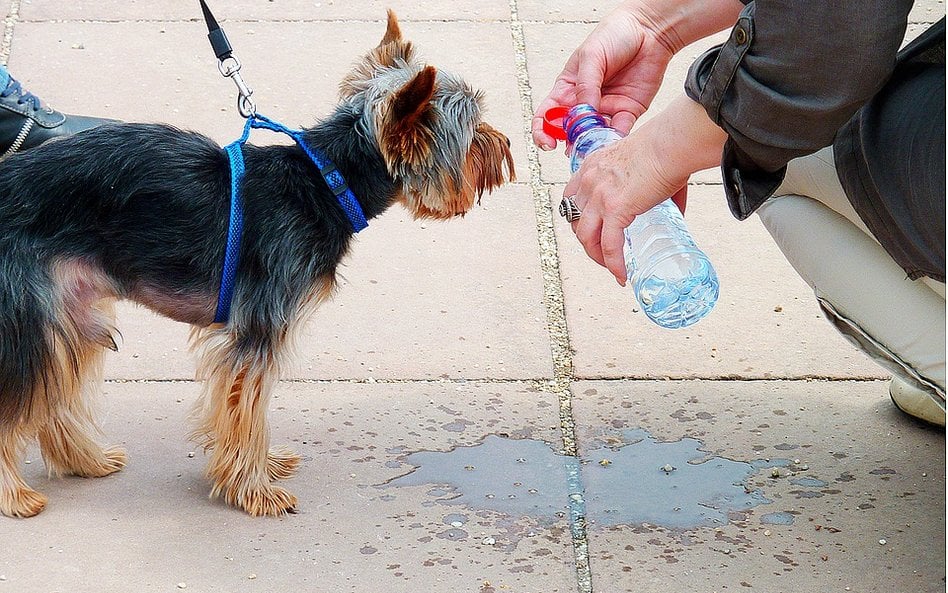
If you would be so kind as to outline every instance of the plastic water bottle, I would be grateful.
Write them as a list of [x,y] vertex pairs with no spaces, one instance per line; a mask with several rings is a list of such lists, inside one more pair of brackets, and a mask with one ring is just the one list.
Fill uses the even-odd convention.
[[[670,198],[637,217],[624,231],[624,253],[627,276],[639,304],[648,317],[662,327],[673,329],[689,326],[703,318],[713,309],[719,294],[719,286],[716,272],[706,255],[697,247],[688,230],[680,210]],[[558,138],[568,140],[570,147],[570,169],[574,174],[589,154],[622,138],[620,133],[607,125],[603,117],[589,104],[578,104],[563,114],[563,110],[554,115],[548,114],[548,120],[562,114],[563,119]]]

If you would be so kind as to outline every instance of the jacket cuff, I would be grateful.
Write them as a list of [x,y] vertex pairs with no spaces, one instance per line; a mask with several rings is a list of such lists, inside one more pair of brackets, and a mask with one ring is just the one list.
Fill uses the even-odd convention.
[[[743,12],[732,30],[728,41],[705,52],[690,67],[685,85],[685,92],[690,98],[703,106],[711,119],[731,135],[737,132],[721,120],[721,107],[728,89],[754,37],[753,17],[756,7],[751,3]],[[740,220],[746,219],[773,194],[782,182],[787,167],[774,171],[767,171],[760,168],[741,149],[730,136],[724,147],[722,158],[722,177],[729,206],[733,215]]]
[[721,170],[726,196],[731,213],[739,220],[743,220],[747,218],[768,199],[772,196],[783,181],[786,171],[786,166],[774,172],[765,171],[753,165],[748,157],[742,152],[733,139],[729,138],[725,144],[722,159]]
[[750,48],[754,35],[753,17],[756,7],[752,4],[743,10],[727,41],[706,51],[690,67],[685,85],[685,90],[689,97],[702,105],[715,123],[721,125],[720,113],[723,100],[745,55]]

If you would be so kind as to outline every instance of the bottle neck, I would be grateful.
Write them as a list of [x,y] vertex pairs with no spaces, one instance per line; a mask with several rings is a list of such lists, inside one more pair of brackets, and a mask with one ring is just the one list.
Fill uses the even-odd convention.
[[570,109],[563,121],[563,125],[567,135],[567,141],[571,144],[575,143],[576,139],[582,134],[587,131],[596,128],[607,128],[609,127],[602,115],[590,105],[586,104],[578,104]]

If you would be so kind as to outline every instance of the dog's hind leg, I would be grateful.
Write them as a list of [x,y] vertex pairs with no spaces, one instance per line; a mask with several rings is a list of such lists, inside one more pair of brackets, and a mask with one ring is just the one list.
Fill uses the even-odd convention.
[[61,325],[57,362],[63,378],[58,382],[59,394],[59,405],[51,409],[45,422],[39,427],[38,438],[43,456],[50,474],[64,474],[85,477],[102,477],[120,470],[126,465],[127,457],[125,451],[116,447],[104,448],[95,441],[100,432],[93,415],[91,405],[101,389],[105,346],[115,350],[114,333],[114,306],[111,300],[103,299],[91,305],[86,303],[67,306],[67,319]]
[[6,254],[0,261],[0,514],[16,517],[27,517],[35,515],[44,509],[48,498],[28,486],[20,472],[21,459],[26,446],[36,435],[37,426],[43,423],[51,407],[55,406],[55,398],[50,399],[50,388],[55,379],[51,341],[51,303],[52,285],[48,276],[36,266],[34,257],[26,256],[18,258],[15,250],[1,246],[0,251]]
[[249,347],[228,330],[203,330],[197,340],[204,348],[201,366],[201,377],[205,380],[201,411],[203,418],[194,436],[211,452],[206,474],[212,482],[211,497],[222,497],[229,504],[239,507],[254,516],[276,516],[295,510],[297,498],[286,490],[272,484],[273,479],[289,477],[299,464],[299,457],[285,450],[270,452],[269,446],[270,437],[266,414],[272,390],[279,377],[277,348]]
[[111,305],[101,298],[111,296],[105,277],[90,264],[75,260],[55,262],[47,268],[36,254],[13,246],[5,250],[6,257],[0,260],[0,418],[0,514],[23,517],[35,515],[45,507],[46,498],[29,487],[20,475],[18,465],[26,444],[37,437],[50,473],[69,473],[87,476],[102,476],[121,468],[125,462],[124,452],[103,449],[92,439],[97,431],[86,399],[97,387],[101,371],[103,346],[114,347]]

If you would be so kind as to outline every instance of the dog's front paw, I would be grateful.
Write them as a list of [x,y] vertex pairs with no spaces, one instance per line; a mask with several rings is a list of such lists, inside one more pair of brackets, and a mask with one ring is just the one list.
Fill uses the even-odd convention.
[[91,458],[83,463],[72,468],[72,474],[82,477],[91,478],[103,477],[119,471],[125,467],[128,459],[125,450],[119,447],[111,447],[102,451],[101,455]]
[[254,516],[278,516],[289,513],[294,513],[297,505],[297,497],[285,489],[271,485],[269,488],[248,492],[239,504],[245,511]]
[[25,518],[35,516],[45,508],[48,501],[47,497],[41,493],[26,487],[21,487],[8,492],[3,492],[0,496],[0,513],[7,516]]

